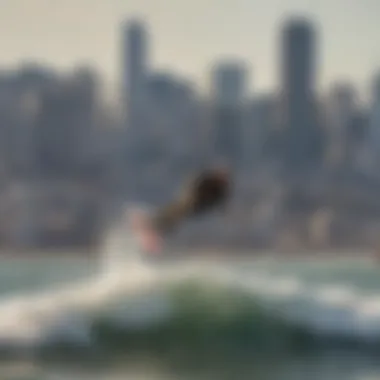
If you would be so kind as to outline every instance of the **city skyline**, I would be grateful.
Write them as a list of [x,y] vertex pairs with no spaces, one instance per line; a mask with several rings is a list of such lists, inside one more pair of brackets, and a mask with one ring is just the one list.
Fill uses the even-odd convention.
[[[317,3],[293,0],[282,1],[270,0],[258,8],[255,2],[212,1],[207,3],[178,1],[174,3],[164,0],[154,2],[147,0],[125,4],[116,0],[106,2],[83,0],[51,3],[45,0],[36,0],[32,3],[20,0],[6,1],[3,7],[0,38],[4,53],[0,64],[8,66],[23,60],[42,62],[63,68],[79,63],[88,63],[94,66],[113,84],[119,83],[120,67],[120,23],[136,16],[145,19],[151,32],[152,56],[153,65],[159,68],[166,67],[204,83],[209,73],[209,64],[221,57],[227,55],[240,57],[250,63],[252,73],[250,87],[255,90],[273,90],[279,85],[278,51],[281,25],[283,18],[293,15],[306,15],[322,27],[318,29],[319,51],[319,84],[324,88],[333,81],[348,78],[356,86],[367,92],[372,73],[379,67],[380,50],[374,37],[380,30],[376,16],[380,7],[377,2],[369,0],[353,4],[337,0],[331,3],[324,0]],[[90,9],[92,17],[87,17]]]
[[[278,56],[274,62],[276,77],[275,89],[263,96],[258,85],[249,89],[247,77],[258,80],[261,67],[254,62],[250,70],[247,57],[238,53],[223,59],[212,50],[212,67],[202,66],[202,74],[207,75],[210,92],[196,90],[189,74],[172,66],[163,71],[152,56],[159,49],[162,30],[157,31],[149,17],[134,23],[135,17],[125,17],[114,30],[118,35],[118,51],[112,57],[119,60],[120,80],[116,97],[109,103],[103,101],[104,89],[101,85],[105,73],[91,59],[82,70],[61,70],[57,64],[36,60],[32,66],[3,67],[0,84],[2,180],[0,206],[6,209],[0,221],[0,244],[64,244],[79,240],[93,243],[109,213],[114,213],[113,203],[118,199],[158,206],[165,203],[193,173],[222,164],[230,167],[234,188],[230,213],[214,237],[218,239],[234,224],[238,235],[230,236],[229,242],[275,247],[294,232],[297,244],[324,247],[352,244],[367,246],[378,244],[378,237],[371,235],[380,218],[379,129],[380,92],[370,70],[363,73],[372,83],[373,95],[369,104],[356,101],[357,84],[343,81],[340,75],[335,76],[328,93],[319,91],[321,58],[326,56],[326,48],[314,18],[295,16],[280,21],[273,30],[278,34],[273,44]],[[305,234],[304,225],[313,228],[315,219],[325,225],[325,231],[316,243]],[[213,227],[208,231],[199,230],[199,242],[211,241]],[[13,191],[21,185],[24,196],[12,203]],[[239,223],[246,218],[249,228],[241,236]],[[58,183],[73,184],[74,188],[58,192]],[[49,225],[57,221],[60,231],[50,231]],[[103,46],[96,34],[89,39]],[[18,220],[9,228],[8,221],[12,216]],[[67,33],[75,35],[75,29],[65,26]],[[264,241],[261,225],[267,225]],[[64,44],[56,47],[62,52],[67,48]],[[190,52],[191,46],[184,44],[183,49]],[[65,211],[70,203],[73,213]],[[83,46],[83,54],[88,54],[87,46]],[[150,29],[151,36],[146,36],[146,28]],[[29,228],[36,233],[24,234]],[[254,48],[253,42],[243,41]],[[40,201],[37,205],[36,188]]]

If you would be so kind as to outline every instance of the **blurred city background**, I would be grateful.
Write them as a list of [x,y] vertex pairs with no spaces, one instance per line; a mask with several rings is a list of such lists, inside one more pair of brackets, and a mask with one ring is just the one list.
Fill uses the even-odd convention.
[[240,247],[256,249],[373,249],[380,244],[379,162],[380,126],[380,71],[375,67],[366,74],[368,85],[359,87],[346,75],[337,75],[322,90],[319,81],[324,43],[320,40],[323,29],[313,17],[290,16],[279,19],[271,46],[278,57],[272,75],[278,79],[271,91],[260,91],[251,86],[261,74],[253,62],[232,53],[215,57],[204,68],[205,79],[201,83],[171,68],[155,68],[151,58],[157,36],[147,19],[126,18],[116,27],[117,47],[115,61],[120,62],[119,83],[110,90],[110,84],[92,64],[62,69],[33,60],[2,68],[0,75],[0,125],[1,143],[0,244],[8,248],[83,248],[96,246],[103,235],[107,217],[116,199],[159,206],[169,201],[188,177],[221,162],[233,168],[234,194],[225,212],[185,225],[173,239],[172,244],[190,247]]

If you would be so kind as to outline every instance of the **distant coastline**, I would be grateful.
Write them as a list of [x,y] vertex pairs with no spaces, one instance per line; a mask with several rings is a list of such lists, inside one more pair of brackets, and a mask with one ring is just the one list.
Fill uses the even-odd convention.
[[[352,258],[373,259],[377,260],[376,251],[366,248],[361,249],[357,248],[344,248],[324,250],[312,249],[293,250],[265,249],[257,249],[225,247],[220,247],[213,245],[194,247],[182,245],[170,245],[163,250],[162,255],[177,258],[195,257],[216,258],[230,259],[237,258],[252,258],[259,259],[263,258],[288,259],[329,259]],[[82,248],[74,247],[71,249],[64,248],[47,249],[49,248],[17,249],[0,249],[0,256],[4,258],[37,258],[41,257],[58,258],[81,258],[90,259],[100,257],[102,253],[101,248]]]

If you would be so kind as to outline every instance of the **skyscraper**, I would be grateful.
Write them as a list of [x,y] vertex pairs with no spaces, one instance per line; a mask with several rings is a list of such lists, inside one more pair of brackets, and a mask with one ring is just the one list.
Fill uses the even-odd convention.
[[215,67],[212,76],[211,90],[215,101],[218,105],[238,107],[242,105],[245,99],[246,93],[247,72],[243,62],[232,60],[219,62]]
[[377,173],[380,161],[380,72],[374,76],[372,84],[372,102],[370,110],[369,133],[368,135],[369,139],[368,149],[370,153],[372,164],[372,169]]
[[247,71],[245,66],[242,62],[234,60],[229,60],[220,62],[215,66],[212,75],[211,91],[213,102],[213,133],[214,153],[217,158],[237,169],[242,159],[242,142],[243,114],[246,96]]
[[327,115],[328,137],[329,142],[327,151],[328,153],[329,166],[336,169],[337,168],[348,167],[352,160],[354,138],[353,133],[353,125],[357,110],[357,100],[355,88],[349,83],[343,83],[335,83],[329,95],[326,107]]
[[315,90],[316,84],[316,45],[315,32],[312,24],[306,19],[289,19],[282,31],[282,59],[281,64],[282,86],[281,90],[282,96],[282,117],[284,144],[284,163],[290,171],[297,172],[301,169],[308,169],[319,162],[321,151],[321,137],[316,118]]
[[76,72],[66,77],[59,78],[41,91],[39,102],[40,106],[35,119],[34,134],[37,164],[41,175],[56,178],[72,178],[83,174],[91,161],[92,150],[91,139],[93,135],[98,94],[98,88],[96,84],[96,74],[89,70],[85,69]]
[[259,96],[256,96],[251,105],[248,122],[246,127],[247,133],[244,140],[248,151],[248,156],[250,159],[250,167],[253,167],[253,165],[262,164],[265,156],[266,159],[270,157],[270,140],[275,128],[275,117],[274,119],[276,103],[274,97],[269,95],[263,95]]
[[123,102],[127,109],[127,122],[130,127],[135,128],[140,122],[140,117],[143,112],[146,81],[148,74],[148,61],[147,32],[144,24],[140,21],[136,20],[132,20],[123,25],[123,37],[122,42],[123,60],[122,64],[123,76]]
[[155,72],[149,79],[148,86],[150,126],[152,131],[152,136],[156,144],[161,140],[166,146],[166,154],[172,154],[176,157],[189,154],[190,152],[194,153],[194,142],[198,134],[194,129],[194,122],[196,110],[195,104],[196,95],[191,85],[184,79],[170,72]]

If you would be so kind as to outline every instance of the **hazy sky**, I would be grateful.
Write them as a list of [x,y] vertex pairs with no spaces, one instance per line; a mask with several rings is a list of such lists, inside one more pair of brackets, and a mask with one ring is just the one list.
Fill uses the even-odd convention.
[[334,78],[349,78],[359,85],[367,85],[371,74],[380,64],[380,0],[83,0],[0,0],[0,44],[1,48],[0,61],[3,65],[15,64],[22,59],[36,60],[54,64],[59,67],[67,67],[79,62],[93,64],[115,84],[120,71],[119,26],[122,20],[135,15],[145,17],[149,24],[152,35],[152,62],[154,66],[171,68],[190,76],[200,81],[208,72],[209,63],[215,58],[224,55],[236,55],[248,60],[252,68],[251,82],[254,89],[272,89],[278,82],[278,39],[279,27],[284,16],[294,13],[311,15],[320,25],[320,82],[323,87]]

